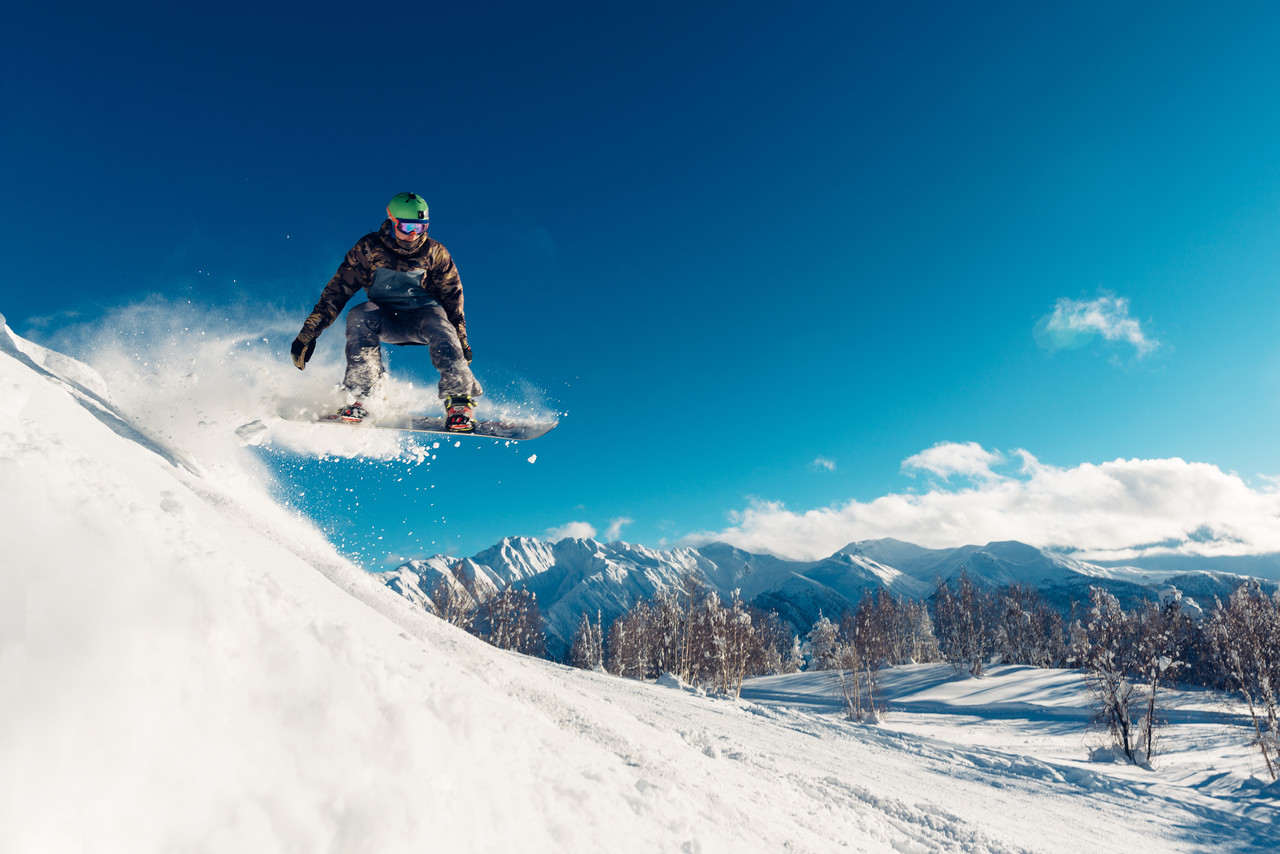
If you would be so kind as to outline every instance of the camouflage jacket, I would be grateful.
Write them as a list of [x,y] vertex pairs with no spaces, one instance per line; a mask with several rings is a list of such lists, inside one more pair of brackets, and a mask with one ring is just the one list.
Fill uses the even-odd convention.
[[463,292],[458,272],[449,252],[441,243],[424,236],[409,244],[400,243],[392,232],[390,220],[386,220],[378,231],[363,236],[347,253],[336,273],[323,290],[317,303],[298,336],[304,343],[315,339],[335,320],[356,291],[372,285],[375,271],[381,268],[406,272],[423,273],[422,283],[429,296],[443,308],[462,340],[466,341]]

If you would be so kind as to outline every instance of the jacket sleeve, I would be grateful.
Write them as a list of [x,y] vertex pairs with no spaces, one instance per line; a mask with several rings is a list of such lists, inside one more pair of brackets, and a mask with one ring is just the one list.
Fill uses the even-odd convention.
[[464,310],[464,296],[459,274],[450,253],[443,245],[438,245],[438,253],[431,269],[432,281],[434,288],[434,297],[442,307],[462,338],[466,339],[466,326]]
[[335,274],[327,284],[312,312],[306,320],[298,337],[305,342],[316,339],[339,315],[347,303],[356,292],[370,283],[371,269],[364,239],[349,250]]

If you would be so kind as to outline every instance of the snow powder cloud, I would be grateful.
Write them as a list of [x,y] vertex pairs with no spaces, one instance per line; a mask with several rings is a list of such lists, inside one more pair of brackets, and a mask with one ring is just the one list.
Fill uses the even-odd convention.
[[811,466],[817,470],[834,471],[836,468],[836,464],[834,460],[822,456],[818,456],[812,461]]
[[729,514],[730,526],[722,530],[698,532],[685,539],[692,544],[721,540],[745,549],[798,559],[819,559],[856,540],[891,536],[934,548],[1015,539],[1038,546],[1080,549],[1078,556],[1088,559],[1126,559],[1155,554],[1240,555],[1280,551],[1280,484],[1260,477],[1255,485],[1212,464],[1179,459],[1120,459],[1061,468],[1043,463],[1021,448],[1010,455],[1018,460],[1016,472],[998,473],[981,462],[1002,457],[977,445],[972,453],[956,451],[969,445],[943,443],[905,460],[903,468],[921,468],[943,475],[960,471],[981,476],[976,485],[935,484],[924,494],[893,493],[868,501],[851,500],[842,504],[795,511],[778,502],[758,501]]
[[[271,445],[309,456],[360,457],[420,464],[429,461],[440,443],[391,431],[348,431],[325,425],[280,420],[334,411],[347,400],[338,383],[345,366],[341,331],[327,333],[304,372],[292,367],[287,350],[297,330],[299,313],[253,302],[216,307],[155,295],[109,310],[89,323],[64,327],[52,336],[51,346],[90,363],[110,386],[112,399],[128,412],[148,413],[147,429],[178,444],[209,465],[224,461],[241,468],[251,465],[235,433],[238,427],[263,418],[271,421]],[[385,352],[391,370],[376,400],[377,411],[388,414],[413,414],[438,405],[433,376],[414,376],[398,352]],[[512,403],[485,378],[489,391],[480,403],[480,418],[506,417],[549,421],[554,417],[536,388],[518,378]]]
[[1052,312],[1040,320],[1036,330],[1038,340],[1049,349],[1054,350],[1078,347],[1099,336],[1106,341],[1126,343],[1133,346],[1139,357],[1147,355],[1159,346],[1159,342],[1144,332],[1139,321],[1129,316],[1129,301],[1125,298],[1105,295],[1089,301],[1062,298],[1057,301]]

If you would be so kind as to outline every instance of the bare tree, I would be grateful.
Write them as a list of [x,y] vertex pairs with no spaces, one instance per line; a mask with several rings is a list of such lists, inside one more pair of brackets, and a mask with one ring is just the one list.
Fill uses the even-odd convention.
[[683,636],[685,632],[684,607],[677,591],[659,591],[650,602],[647,614],[649,621],[644,633],[649,652],[650,665],[654,676],[667,672],[678,674],[682,668]]
[[819,611],[819,616],[808,633],[807,638],[810,649],[810,670],[828,670],[837,667],[837,627]]
[[943,658],[959,670],[962,665],[975,677],[982,675],[985,661],[993,653],[995,646],[995,634],[992,598],[977,588],[962,568],[954,593],[945,582],[940,581],[935,594],[935,609],[934,624]]
[[1032,615],[1038,647],[1034,653],[1036,657],[1031,663],[1039,667],[1061,667],[1066,664],[1067,652],[1067,635],[1064,620],[1060,613],[1041,601]]
[[[776,613],[746,605],[739,590],[732,593],[727,606],[714,591],[687,580],[682,590],[657,593],[653,598],[640,600],[610,625],[603,653],[606,670],[625,677],[647,679],[670,671],[685,681],[736,696],[747,676],[794,671],[803,665],[803,645]],[[867,599],[859,643],[870,648],[875,637],[873,655],[859,654],[861,691],[870,691],[876,669],[888,660],[932,647],[932,631],[923,605],[913,610],[908,603],[886,595]],[[832,669],[838,666],[839,633],[832,622],[823,615],[808,634],[813,668]],[[571,645],[570,662],[580,667],[588,659],[592,625],[585,617],[579,624]],[[695,598],[684,598],[687,590]]]
[[1138,738],[1146,764],[1152,766],[1156,754],[1157,696],[1160,686],[1167,683],[1181,667],[1180,652],[1181,640],[1184,635],[1183,626],[1187,619],[1181,612],[1180,596],[1171,599],[1163,605],[1148,603],[1134,615],[1134,637],[1131,649],[1132,665],[1136,675],[1148,686],[1145,714],[1139,722]]
[[799,635],[791,635],[791,642],[787,651],[782,660],[782,673],[793,673],[802,670],[804,666],[804,660],[803,647]]
[[603,649],[603,634],[600,624],[600,614],[598,610],[594,624],[587,614],[583,614],[571,641],[569,660],[571,666],[592,670],[603,667],[604,656]]
[[1135,639],[1134,622],[1121,608],[1115,596],[1099,587],[1092,587],[1086,647],[1083,652],[1088,683],[1095,697],[1096,719],[1106,727],[1115,745],[1121,748],[1130,762],[1136,762],[1132,714],[1136,690],[1128,678],[1131,650]]
[[864,713],[860,678],[861,662],[855,645],[846,642],[839,645],[837,649],[838,674],[841,696],[843,700],[847,719],[851,721],[862,721]]
[[844,703],[847,718],[852,721],[875,721],[880,718],[875,705],[873,671],[855,643],[844,641],[839,644],[836,652],[837,670],[841,695]]
[[481,610],[482,637],[493,645],[503,649],[512,650],[528,655],[545,656],[545,633],[543,621],[536,597],[531,591],[508,587],[488,602]]
[[999,600],[998,622],[996,628],[996,647],[1004,662],[1029,663],[1034,656],[1036,643],[1032,614],[1033,606],[1031,602],[1035,592],[1016,584],[1002,591]]
[[694,678],[698,683],[715,685],[727,668],[727,649],[725,641],[725,623],[727,616],[718,596],[709,590],[699,603],[691,629],[695,636],[695,651]]
[[884,589],[876,593],[872,620],[875,625],[875,633],[879,639],[882,665],[890,666],[906,662],[910,658],[909,644],[905,621],[905,603]]
[[[876,675],[883,666],[895,663],[894,659],[899,651],[895,641],[899,620],[897,602],[886,591],[875,596],[867,595],[862,599],[849,624],[850,630],[845,639],[855,652],[865,684],[865,713],[876,719],[873,691],[876,684]],[[854,671],[855,685],[858,671]]]
[[649,678],[657,674],[653,671],[652,645],[652,609],[648,600],[640,600],[626,613],[615,620],[610,630],[608,649],[609,671],[620,675],[638,679]]
[[777,613],[749,606],[746,610],[750,616],[754,635],[751,657],[747,665],[747,675],[768,675],[794,671],[799,668],[794,666],[788,671],[788,656],[792,650],[795,637],[791,630],[780,618]]
[[941,657],[959,671],[963,657],[962,645],[959,638],[961,625],[960,606],[956,597],[944,580],[938,579],[933,597],[934,607],[933,623]]
[[983,675],[986,659],[994,653],[995,638],[993,612],[994,608],[993,597],[987,595],[975,585],[963,569],[959,581],[959,588],[957,593],[962,611],[965,616],[962,640],[971,675],[978,677]]
[[431,593],[431,598],[440,617],[447,622],[469,632],[473,626],[476,614],[474,599],[464,590],[459,590],[447,576],[442,575],[437,581]]
[[[669,671],[687,682],[714,686],[725,693],[737,693],[742,681],[753,667],[769,665],[776,671],[781,665],[780,652],[769,656],[761,647],[763,634],[756,631],[752,613],[736,591],[729,609],[724,608],[715,592],[687,581],[685,588],[697,598],[685,600],[679,592],[661,592],[651,599],[638,600],[628,612],[615,620],[609,631],[606,660],[610,672],[633,678],[652,678]],[[762,626],[778,624],[775,614],[771,620],[762,620]]]
[[1076,606],[1072,605],[1073,619],[1068,629],[1067,636],[1066,664],[1071,667],[1086,669],[1089,655],[1089,639],[1087,631],[1081,617],[1075,616]]
[[1254,727],[1256,744],[1262,754],[1269,774],[1274,781],[1280,774],[1280,625],[1280,592],[1267,598],[1256,580],[1250,580],[1235,590],[1225,605],[1219,602],[1210,618],[1206,630],[1213,654],[1232,689],[1238,691],[1246,701]]
[[907,657],[900,663],[923,663],[941,660],[938,642],[926,603],[922,602],[907,600],[902,614],[903,632],[907,642]]
[[897,607],[892,597],[885,592],[878,595],[865,595],[854,614],[853,632],[846,637],[857,645],[866,668],[876,669],[895,663],[896,645],[894,637],[897,629]]
[[1002,660],[1009,663],[1027,664],[1038,667],[1053,667],[1064,662],[1063,622],[1061,616],[1046,604],[1036,589],[1022,585],[1012,585],[1001,590],[994,598],[995,623],[994,628],[994,645]]
[[608,673],[624,677],[636,674],[627,674],[627,662],[630,658],[628,646],[634,642],[627,619],[625,615],[614,619],[607,633],[605,648],[605,667]]
[[756,651],[757,639],[751,616],[741,598],[739,589],[732,591],[730,603],[721,622],[723,637],[721,643],[722,649],[721,692],[736,697],[740,695],[741,686],[747,672],[748,665]]

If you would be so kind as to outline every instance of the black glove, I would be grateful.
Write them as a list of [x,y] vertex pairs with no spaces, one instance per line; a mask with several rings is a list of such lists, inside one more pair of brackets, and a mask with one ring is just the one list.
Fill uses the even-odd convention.
[[464,357],[469,364],[472,360],[472,351],[466,338],[462,337],[460,340],[462,351]]
[[313,354],[316,344],[315,340],[305,341],[299,337],[294,340],[291,346],[291,354],[293,362],[299,370],[303,370],[306,364]]

